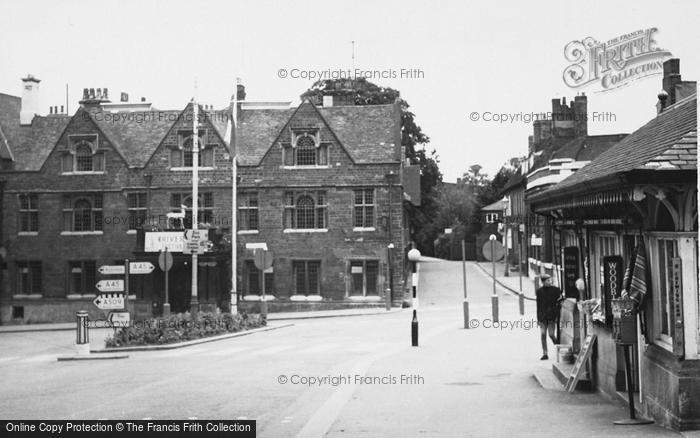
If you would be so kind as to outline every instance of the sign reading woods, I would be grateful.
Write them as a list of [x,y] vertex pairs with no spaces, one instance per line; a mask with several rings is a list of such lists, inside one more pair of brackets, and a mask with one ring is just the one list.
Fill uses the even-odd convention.
[[563,71],[563,79],[566,85],[572,88],[580,88],[592,85],[599,84],[601,88],[600,92],[609,91],[627,85],[631,82],[652,75],[662,74],[664,60],[672,56],[670,52],[659,47],[654,38],[657,28],[652,28],[644,30],[640,30],[614,38],[605,42],[600,42],[589,36],[579,41],[573,41],[565,46],[565,57],[571,64]]

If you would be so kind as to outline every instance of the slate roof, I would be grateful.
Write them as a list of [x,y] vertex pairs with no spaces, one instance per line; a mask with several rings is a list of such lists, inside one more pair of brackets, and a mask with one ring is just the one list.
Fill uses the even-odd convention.
[[371,163],[401,161],[400,130],[396,128],[400,123],[400,110],[397,105],[374,105],[323,107],[318,109],[342,144],[358,163]]
[[[106,135],[116,149],[126,161],[129,167],[144,167],[177,119],[183,111],[158,111],[152,110],[148,111],[122,112],[118,113],[104,113],[101,117],[93,113],[93,119],[102,132]],[[113,117],[124,116],[115,121]]]
[[6,142],[5,146],[8,154],[15,158],[14,170],[21,171],[32,171],[39,170],[55,145],[71,118],[67,115],[35,116],[31,125],[20,126],[19,117],[21,101],[19,97],[0,94],[0,128],[2,132],[0,143]]
[[[369,106],[345,106],[317,108],[321,118],[325,120],[340,142],[357,163],[375,163],[401,160],[400,109],[395,105],[373,105]],[[131,167],[144,167],[179,117],[191,111],[191,103],[182,111],[168,111],[102,112],[99,108],[89,110],[93,121]],[[15,170],[39,170],[72,117],[66,115],[36,116],[31,126],[19,126],[21,98],[0,94],[0,156],[15,156]],[[298,108],[281,109],[254,109],[241,111],[238,122],[239,165],[258,165]],[[225,138],[230,108],[207,112],[209,120],[220,137]],[[81,107],[74,117],[84,117],[89,111]]]
[[542,200],[553,196],[562,195],[561,190],[574,189],[578,186],[616,174],[620,174],[638,170],[660,170],[697,169],[697,93],[665,109],[662,113],[606,151],[566,179],[537,195],[537,199]]
[[[372,163],[401,161],[400,134],[400,109],[395,105],[367,105],[365,106],[350,106],[316,107],[320,115],[337,137],[340,143],[357,163]],[[253,166],[258,165],[298,108],[286,109],[248,109],[241,111],[238,122],[238,130],[239,164]],[[225,123],[221,123],[220,130],[225,133]]]
[[622,140],[627,134],[615,134],[611,135],[604,135],[588,136],[576,138],[570,141],[553,153],[551,159],[571,158],[577,161],[590,161],[594,159],[603,152],[607,150],[615,144]]

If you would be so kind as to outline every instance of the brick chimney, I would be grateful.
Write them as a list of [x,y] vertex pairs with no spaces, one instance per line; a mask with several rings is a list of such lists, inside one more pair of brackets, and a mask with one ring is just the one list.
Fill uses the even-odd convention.
[[22,94],[20,116],[20,125],[30,125],[35,115],[39,115],[39,88],[40,80],[29,74],[28,74],[26,78],[22,78]]
[[680,71],[680,62],[678,58],[672,58],[664,62],[663,67],[663,72],[662,89],[658,96],[658,100],[656,105],[657,109],[657,113],[661,113],[667,107],[697,92],[697,85],[696,81],[682,81]]
[[573,104],[574,114],[574,133],[575,137],[580,137],[588,135],[587,130],[587,98],[584,92],[580,95],[575,96]]

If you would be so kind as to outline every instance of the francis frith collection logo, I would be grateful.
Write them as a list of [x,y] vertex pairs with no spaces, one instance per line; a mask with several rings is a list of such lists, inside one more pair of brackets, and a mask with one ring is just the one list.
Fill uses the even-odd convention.
[[639,30],[613,38],[605,42],[600,42],[591,37],[572,41],[566,45],[564,52],[567,61],[572,63],[565,68],[563,75],[563,79],[566,85],[576,89],[591,86],[598,84],[600,88],[599,92],[610,91],[628,85],[635,80],[663,73],[663,61],[672,56],[671,52],[659,47],[655,39],[658,28],[650,28],[643,30]]

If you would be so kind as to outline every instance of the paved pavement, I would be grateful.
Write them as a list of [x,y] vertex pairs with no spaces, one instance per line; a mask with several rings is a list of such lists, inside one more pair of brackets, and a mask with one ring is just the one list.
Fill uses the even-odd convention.
[[[543,389],[532,376],[534,371],[551,370],[550,361],[539,361],[539,338],[531,322],[535,302],[527,301],[525,318],[518,314],[518,297],[499,286],[500,327],[495,328],[491,316],[492,284],[488,275],[475,264],[468,265],[468,296],[473,329],[463,329],[461,263],[425,259],[420,268],[419,347],[410,347],[411,309],[349,317],[298,319],[291,327],[175,350],[130,353],[129,360],[84,362],[56,362],[56,356],[72,350],[73,334],[64,330],[0,334],[0,385],[4,391],[0,403],[0,417],[12,419],[188,419],[257,419],[259,437],[394,437],[437,436],[442,437],[491,436],[680,436],[657,426],[616,428],[611,421],[627,417],[626,407],[594,393],[569,394],[557,389]],[[99,342],[99,335],[91,330],[91,342]]]

